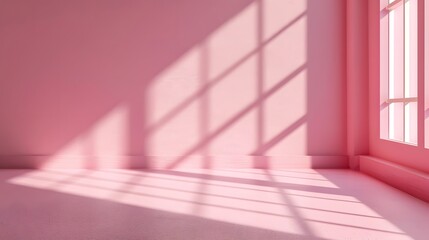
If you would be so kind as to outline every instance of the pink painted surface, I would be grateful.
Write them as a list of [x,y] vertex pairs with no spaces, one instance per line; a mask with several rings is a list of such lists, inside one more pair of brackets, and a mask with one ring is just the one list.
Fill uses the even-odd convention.
[[349,170],[252,170],[244,169],[161,171],[103,170],[64,170],[53,169],[36,171],[18,170],[0,170],[0,192],[8,192],[0,198],[1,239],[27,239],[34,240],[57,239],[170,239],[176,240],[209,239],[337,239],[426,239],[428,231],[429,204],[362,174]]
[[[297,157],[346,156],[345,35],[345,2],[341,0],[310,0],[272,1],[268,0],[202,1],[195,0],[165,1],[108,1],[82,0],[64,2],[46,0],[42,2],[5,0],[0,2],[0,123],[0,167],[143,167],[159,164],[149,159],[173,159],[165,167],[179,167],[187,162],[200,167],[210,168],[213,164],[210,158],[266,156],[249,164],[254,167],[270,167],[269,156],[284,157],[284,162]],[[311,165],[311,161],[305,161],[303,165]]]
[[362,172],[381,180],[393,186],[410,194],[427,202],[429,202],[429,174],[413,169],[402,166],[391,162],[376,158],[367,156],[360,156],[360,169]]
[[347,23],[346,27],[347,39],[347,150],[350,161],[350,168],[354,169],[358,168],[358,155],[363,155],[368,154],[368,80],[368,52],[364,50],[368,49],[368,2],[360,0],[347,0]]
[[[385,126],[387,114],[384,107],[383,102],[384,96],[380,96],[380,76],[385,79],[386,69],[386,48],[384,44],[387,36],[386,28],[380,28],[380,20],[382,25],[386,26],[386,16],[382,10],[383,3],[387,4],[387,1],[383,0],[380,5],[380,1],[369,1],[369,96],[369,155],[380,158],[400,164],[404,166],[428,173],[429,171],[429,151],[424,145],[424,138],[425,134],[424,127],[424,118],[421,116],[425,113],[424,104],[423,80],[419,84],[418,98],[420,103],[418,107],[418,114],[419,118],[418,123],[418,146],[410,145],[382,139],[383,134],[387,134],[387,128],[380,129],[380,125]],[[419,21],[423,21],[424,8],[419,7]],[[420,64],[423,62],[423,52],[419,51],[419,58]],[[423,79],[423,67],[421,64],[420,67],[419,77]],[[420,39],[419,48],[422,49],[423,39]],[[419,1],[420,6],[424,3],[424,1]],[[423,32],[422,27],[419,31]],[[382,88],[387,86],[381,85]],[[428,8],[427,3],[425,8]],[[380,50],[380,43],[382,47]]]

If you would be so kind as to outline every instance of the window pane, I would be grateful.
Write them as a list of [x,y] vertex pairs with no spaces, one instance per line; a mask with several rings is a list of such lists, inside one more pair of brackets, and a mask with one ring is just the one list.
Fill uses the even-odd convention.
[[418,125],[417,118],[417,104],[416,102],[413,102],[405,104],[405,110],[404,108],[405,113],[404,124],[404,141],[408,143],[417,144],[417,123]]
[[[402,3],[401,5],[392,10],[389,14],[389,98],[400,98],[404,97],[404,6]],[[393,0],[389,1],[393,3]]]
[[406,0],[404,7],[404,70],[404,93],[405,97],[417,97],[417,82],[418,74],[417,70],[418,52],[418,46],[417,42],[418,34],[417,2],[417,0]]
[[[408,98],[411,97],[417,97],[418,73],[418,27],[417,0],[406,0],[404,4],[404,96]],[[404,141],[408,143],[417,144],[417,127],[418,123],[417,116],[417,102],[404,104],[404,115],[405,113],[404,122]]]
[[417,112],[417,104],[416,100],[418,92],[418,0],[404,0],[400,1],[390,0],[384,0],[379,2],[385,15],[380,15],[381,23],[380,40],[382,40],[380,48],[381,59],[380,68],[381,72],[380,76],[381,80],[380,87],[380,136],[383,138],[413,144],[417,144],[418,125]]
[[396,103],[390,103],[389,106],[389,139],[390,139],[398,141],[404,141],[404,103],[400,102]]

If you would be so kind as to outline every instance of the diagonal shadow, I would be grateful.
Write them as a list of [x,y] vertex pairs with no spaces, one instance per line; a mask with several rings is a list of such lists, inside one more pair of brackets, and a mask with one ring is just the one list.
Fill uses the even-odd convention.
[[259,104],[278,91],[291,80],[303,71],[304,71],[307,65],[303,64],[286,77],[271,88],[262,94],[260,98],[257,99],[245,107],[234,116],[232,117],[218,128],[207,136],[204,140],[199,142],[192,147],[183,154],[181,154],[179,158],[170,164],[165,168],[169,169],[177,167],[179,164],[192,154],[199,150],[202,147],[209,143],[214,139],[221,134],[231,126],[255,108],[259,106]]
[[221,73],[216,77],[211,80],[202,87],[200,89],[178,104],[169,112],[154,123],[146,128],[146,133],[150,134],[157,130],[170,121],[177,115],[192,104],[195,100],[201,97],[207,93],[210,89],[214,87],[218,84],[230,74],[232,73],[244,63],[256,54],[258,54],[262,49],[268,45],[279,36],[287,30],[306,15],[306,12],[303,12],[291,21],[276,32],[270,37],[265,40],[255,49],[248,53]]
[[[5,207],[0,218],[2,222],[2,230],[0,234],[0,239],[28,239],[31,233],[31,239],[50,239],[55,231],[55,238],[64,239],[86,239],[153,239],[166,240],[175,239],[179,240],[202,239],[237,239],[243,237],[250,240],[258,240],[262,238],[277,239],[309,239],[303,235],[277,231],[214,220],[193,216],[117,203],[113,201],[90,198],[51,191],[7,184],[3,180],[0,184],[0,190],[11,193],[0,198],[0,206]],[[33,206],[49,206],[49,209],[42,209]],[[31,202],[25,200],[31,198]],[[96,227],[94,221],[98,222]],[[62,204],[52,204],[53,202]]]
[[340,193],[338,189],[319,186],[307,186],[299,184],[273,182],[261,180],[241,178],[236,177],[222,176],[217,176],[205,174],[197,173],[183,172],[168,170],[151,170],[150,172],[158,173],[166,175],[195,178],[202,178],[209,179],[213,181],[229,182],[236,183],[254,185],[260,186],[281,188],[295,190],[316,192],[321,193],[336,194]]
[[[294,207],[285,190],[285,189],[278,186],[273,187],[276,188],[279,194],[281,199],[285,205],[287,209],[291,212],[295,220],[306,235],[311,237],[315,237],[316,235],[300,214],[298,210]],[[267,179],[271,182],[276,183],[275,177],[271,175],[271,173],[266,169],[263,170],[266,175]],[[287,207],[287,206],[291,206],[292,207]]]
[[255,150],[250,154],[255,155],[262,155],[278,144],[281,141],[306,122],[306,116],[303,116],[273,137],[268,141],[260,146],[258,149]]
[[[18,18],[22,25],[16,25],[18,34],[22,30],[21,41],[15,41],[6,49],[2,48],[3,61],[10,54],[13,58],[15,49],[29,50],[25,59],[12,59],[5,70],[3,77],[13,79],[17,78],[30,79],[26,85],[18,81],[3,81],[0,86],[1,109],[9,112],[3,120],[0,130],[8,141],[0,146],[2,151],[20,151],[30,148],[35,156],[29,156],[29,166],[39,167],[48,162],[48,156],[52,156],[82,133],[89,130],[100,119],[121,103],[126,102],[133,105],[130,110],[130,125],[136,129],[130,130],[129,155],[144,155],[144,140],[141,136],[145,129],[137,127],[145,124],[146,102],[145,90],[157,75],[177,60],[181,56],[251,4],[254,0],[220,1],[178,1],[167,4],[156,1],[129,2],[115,6],[113,2],[95,5],[95,1],[79,1],[83,8],[76,8],[50,0],[51,4],[39,4],[28,2],[22,4],[12,1],[3,2],[0,7],[4,10],[2,16],[1,31],[6,33],[9,28]],[[24,126],[27,131],[16,132],[15,126],[30,118],[34,120]],[[33,34],[32,24],[27,23],[33,20],[42,29],[27,39],[26,34]],[[18,162],[7,160],[2,161],[2,165],[18,166]],[[9,41],[17,36],[13,34],[7,34]],[[74,18],[75,14],[81,14],[79,19]],[[134,103],[144,101],[142,106]],[[16,103],[11,106],[1,104]],[[21,71],[27,67],[29,71]],[[45,64],[51,67],[46,69]],[[61,24],[66,25],[60,29]]]

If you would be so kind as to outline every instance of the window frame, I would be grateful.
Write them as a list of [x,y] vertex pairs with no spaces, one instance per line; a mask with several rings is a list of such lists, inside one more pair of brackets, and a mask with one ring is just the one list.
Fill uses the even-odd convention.
[[[382,29],[380,36],[380,69],[381,73],[380,78],[380,136],[383,139],[410,145],[419,145],[419,133],[422,129],[419,128],[420,108],[420,102],[419,98],[421,85],[420,68],[420,32],[420,9],[421,5],[419,0],[397,0],[390,2],[390,0],[383,0],[379,3],[386,5],[381,13],[381,20],[380,25]],[[396,52],[396,45],[392,46],[397,38],[396,31],[399,26],[393,25],[393,30],[390,22],[398,13],[394,11],[401,7],[402,18],[398,25],[402,28],[400,34],[403,39],[399,39],[402,48],[399,57],[390,55]],[[411,16],[411,1],[415,1],[415,17],[414,22],[410,22]],[[402,74],[397,74],[395,67],[396,62],[399,58],[402,68],[398,71]],[[412,38],[405,35],[410,34],[411,23],[417,24],[412,28],[416,37]],[[395,131],[399,127],[395,123],[397,120],[402,127],[396,134]],[[410,90],[410,85],[413,80],[413,90]],[[414,51],[412,57],[410,52],[412,47]],[[416,103],[414,107],[410,107],[412,103]],[[407,10],[406,2],[410,3]],[[399,88],[400,96],[396,96],[398,91]],[[401,85],[396,83],[401,80]],[[408,29],[405,28],[408,22]],[[400,79],[396,81],[396,76]],[[399,107],[394,105],[401,104]],[[396,114],[395,109],[399,110]],[[389,14],[395,14],[393,17]],[[413,65],[410,63],[414,60]],[[383,45],[383,42],[388,44]]]

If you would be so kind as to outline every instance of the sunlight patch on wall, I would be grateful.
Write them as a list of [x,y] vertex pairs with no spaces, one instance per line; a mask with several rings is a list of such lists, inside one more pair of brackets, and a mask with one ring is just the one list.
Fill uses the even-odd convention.
[[[307,53],[305,4],[301,1],[292,2],[256,1],[251,4],[233,18],[226,22],[159,75],[150,87],[149,100],[148,155],[183,156],[183,164],[191,155],[230,154],[242,154],[255,151],[255,138],[263,141],[281,133],[286,127],[304,115],[306,110],[306,76],[304,72]],[[294,151],[305,155],[306,144],[302,141],[306,133],[301,126],[298,138],[302,146]],[[263,126],[273,119],[279,119],[273,124]],[[264,127],[268,127],[268,134],[263,137]],[[289,10],[280,14],[280,9],[285,7]],[[260,143],[256,143],[256,148],[261,148]],[[298,83],[288,84],[289,81]]]
[[[298,15],[296,21],[273,38],[271,38],[264,48],[264,73],[265,89],[269,89],[285,79],[290,75],[295,73],[307,65],[307,23],[306,16]],[[306,95],[306,90],[298,93]]]
[[124,163],[116,161],[119,159],[115,156],[122,156],[128,154],[128,138],[129,128],[128,109],[123,104],[115,108],[107,114],[88,130],[77,137],[65,145],[50,158],[43,167],[46,168],[58,168],[76,167],[78,166],[84,168],[111,167],[123,167]]
[[257,11],[255,1],[237,15],[226,22],[218,29],[211,34],[208,38],[208,44],[210,51],[210,64],[209,79],[215,79],[221,75],[230,68],[240,62],[255,51],[258,46],[257,39]]
[[285,26],[289,25],[292,22],[296,21],[296,18],[300,16],[305,15],[307,8],[307,1],[297,0],[280,1],[276,0],[262,0],[263,7],[264,29],[264,40],[267,40],[278,32],[283,30]]
[[[197,45],[187,52],[159,74],[150,85],[148,93],[148,98],[150,102],[148,111],[150,112],[147,121],[149,128],[153,128],[150,126],[158,126],[159,122],[164,120],[163,119],[176,109],[177,105],[187,99],[191,99],[196,102],[199,96],[192,97],[200,88],[200,50]],[[154,132],[162,129],[162,125],[157,129],[153,129]],[[172,119],[167,119],[167,121]]]
[[281,155],[290,154],[305,155],[307,151],[307,120],[306,116],[307,112],[307,98],[306,94],[307,84],[307,75],[306,70],[303,70],[265,101],[265,112],[266,118],[264,126],[265,132],[264,141],[267,145],[265,151],[265,155]]

